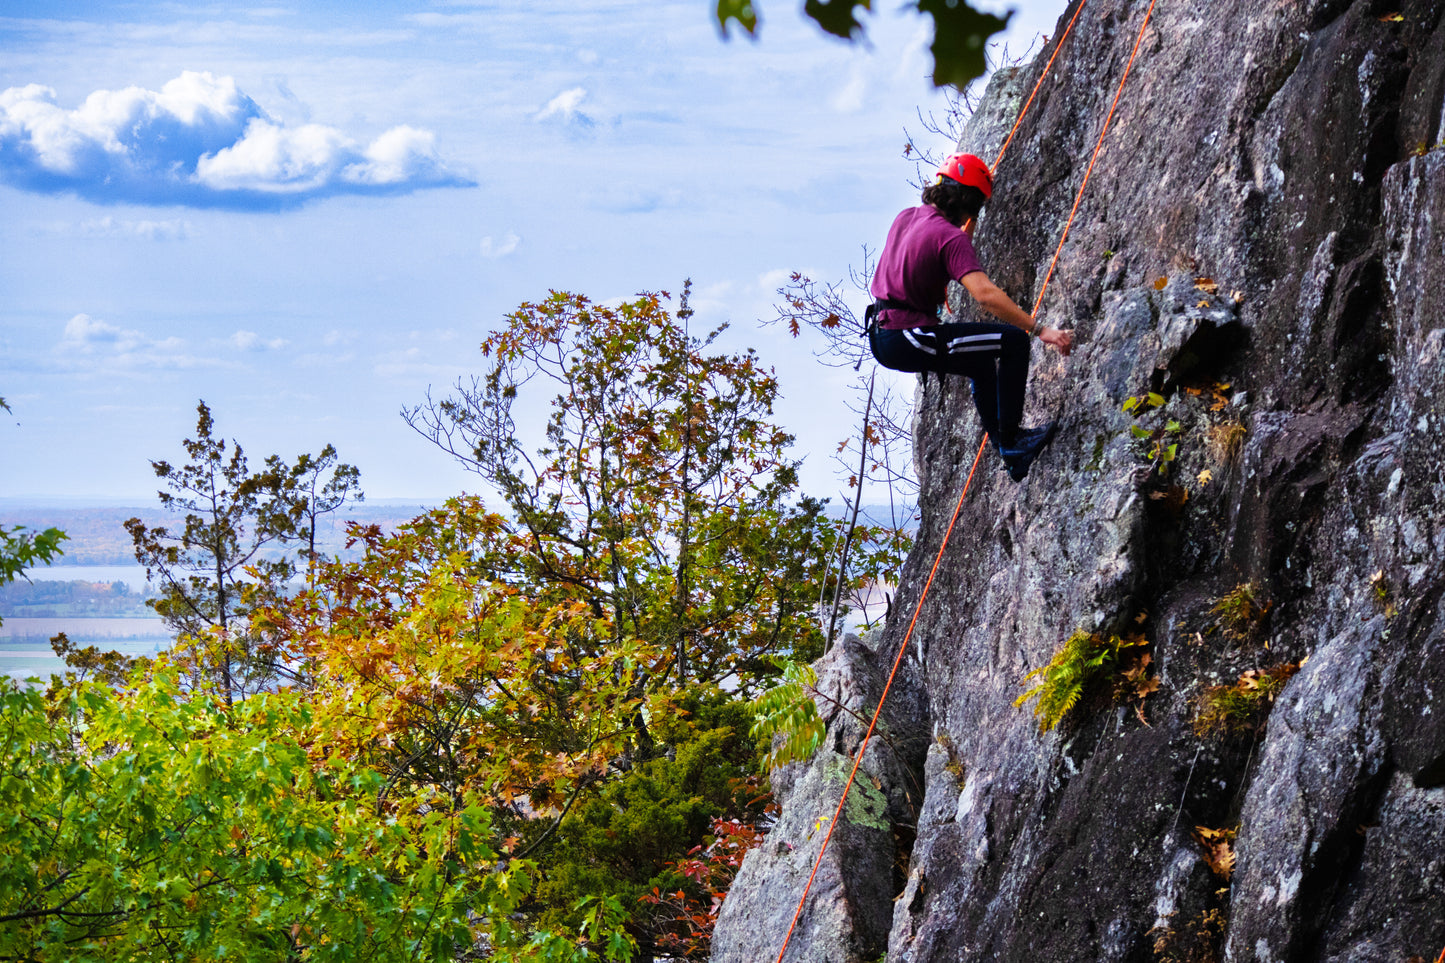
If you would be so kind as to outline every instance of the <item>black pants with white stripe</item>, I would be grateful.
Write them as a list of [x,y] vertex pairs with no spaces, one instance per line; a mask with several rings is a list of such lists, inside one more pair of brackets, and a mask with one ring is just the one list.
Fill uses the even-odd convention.
[[1030,352],[1029,336],[1019,328],[1007,324],[963,322],[897,330],[875,328],[870,341],[874,357],[885,367],[906,372],[931,372],[962,375],[971,379],[973,398],[984,428],[996,442],[1011,438],[1022,420]]

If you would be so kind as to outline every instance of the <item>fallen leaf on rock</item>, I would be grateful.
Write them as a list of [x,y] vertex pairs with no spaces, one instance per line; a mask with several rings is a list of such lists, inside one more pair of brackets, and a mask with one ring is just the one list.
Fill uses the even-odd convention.
[[1196,826],[1192,834],[1201,847],[1203,861],[1216,874],[1226,879],[1231,876],[1236,860],[1236,855],[1232,846],[1237,830],[1223,829],[1213,829],[1202,826]]

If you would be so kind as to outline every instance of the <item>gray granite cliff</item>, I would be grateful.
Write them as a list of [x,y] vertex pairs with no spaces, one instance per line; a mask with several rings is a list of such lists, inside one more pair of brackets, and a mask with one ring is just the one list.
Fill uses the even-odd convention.
[[[839,963],[979,961],[1434,962],[1445,936],[1445,440],[1445,0],[1307,0],[1241,5],[1214,0],[1160,1],[1043,308],[1046,318],[1075,326],[1079,347],[1069,360],[1035,346],[1028,421],[1061,418],[1061,434],[1023,484],[1014,485],[987,454],[920,616],[881,742],[864,759],[862,801],[848,811],[786,959]],[[1028,307],[1036,295],[1146,7],[1144,0],[1091,0],[1004,161],[976,241],[992,278]],[[826,746],[811,762],[774,774],[783,816],[733,884],[716,929],[714,960],[741,963],[774,960],[861,732],[853,717],[820,704],[832,721]],[[923,487],[923,527],[899,589],[896,617],[871,647],[848,642],[826,656],[819,675],[831,698],[871,713],[981,437],[963,382],[930,378],[916,399],[915,455]],[[1148,639],[1095,680],[1057,727],[1042,733],[1019,684],[1076,632]],[[996,76],[961,145],[991,159],[1043,65]],[[1272,671],[1289,681],[1231,729],[1205,726],[1200,711],[1225,685],[1243,693]],[[1126,413],[1127,400],[1154,391],[1164,407]]]

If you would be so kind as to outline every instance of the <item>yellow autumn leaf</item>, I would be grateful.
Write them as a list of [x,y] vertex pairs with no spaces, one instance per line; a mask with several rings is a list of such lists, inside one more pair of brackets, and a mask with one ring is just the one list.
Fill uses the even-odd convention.
[[1161,291],[1167,286],[1168,280],[1166,276],[1161,276],[1155,279],[1154,286],[1156,290]]
[[1194,279],[1194,285],[1196,289],[1212,294],[1217,290],[1218,286],[1216,282],[1211,278],[1204,276],[1199,276]]
[[1200,471],[1197,477],[1198,483],[1202,486],[1208,485],[1212,480],[1213,476],[1211,470],[1205,469]]
[[1228,879],[1232,873],[1236,862],[1236,855],[1231,844],[1236,834],[1236,830],[1223,829],[1217,830],[1202,826],[1195,826],[1193,832],[1194,837],[1201,847],[1201,856],[1206,865],[1219,876]]

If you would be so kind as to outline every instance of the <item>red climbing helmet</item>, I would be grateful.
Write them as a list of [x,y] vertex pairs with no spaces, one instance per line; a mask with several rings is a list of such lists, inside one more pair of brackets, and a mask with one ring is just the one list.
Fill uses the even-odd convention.
[[975,187],[981,191],[986,199],[991,197],[993,182],[992,174],[987,164],[974,154],[956,153],[946,158],[937,172],[939,178],[948,178],[963,185]]

